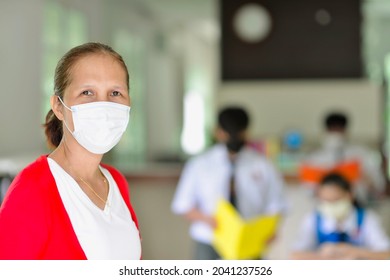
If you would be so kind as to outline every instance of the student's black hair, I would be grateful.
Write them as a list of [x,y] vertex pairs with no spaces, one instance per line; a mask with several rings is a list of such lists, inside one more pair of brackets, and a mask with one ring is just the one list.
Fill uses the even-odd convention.
[[218,125],[225,131],[231,135],[236,135],[245,130],[248,128],[250,120],[248,114],[243,108],[239,107],[226,107],[219,112],[218,119]]
[[321,188],[324,187],[331,185],[335,185],[336,186],[340,189],[346,192],[351,193],[352,193],[352,190],[350,182],[343,176],[338,173],[331,173],[327,174],[322,178],[320,182],[320,186]]
[[347,115],[341,112],[331,112],[333,113],[329,113],[325,118],[324,123],[325,128],[329,130],[334,129],[346,129],[348,126],[348,119]]
[[[320,188],[324,188],[330,186],[330,185],[335,186],[342,190],[351,194],[353,194],[352,186],[348,179],[344,176],[338,173],[333,172],[325,175],[321,180],[319,186]],[[362,207],[358,201],[353,197],[353,205],[357,208],[362,208]]]

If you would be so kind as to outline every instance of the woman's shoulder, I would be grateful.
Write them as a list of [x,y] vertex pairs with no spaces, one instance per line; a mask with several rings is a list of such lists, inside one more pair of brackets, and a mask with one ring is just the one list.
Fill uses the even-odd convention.
[[55,181],[50,171],[47,161],[47,156],[43,155],[28,165],[16,175],[11,184],[4,199],[3,204],[7,205],[14,204],[18,206],[25,207],[32,201],[37,205],[46,204],[44,203],[51,200],[47,198],[52,198],[53,185],[55,185]]
[[38,157],[35,161],[26,166],[24,169],[19,172],[14,179],[12,184],[16,184],[15,185],[27,183],[35,188],[38,186],[42,186],[46,185],[41,182],[48,182],[52,179],[54,183],[54,179],[51,174],[47,159],[47,155],[43,155]]
[[363,222],[369,223],[369,224],[381,222],[381,217],[378,212],[373,209],[367,208],[362,208],[363,216]]

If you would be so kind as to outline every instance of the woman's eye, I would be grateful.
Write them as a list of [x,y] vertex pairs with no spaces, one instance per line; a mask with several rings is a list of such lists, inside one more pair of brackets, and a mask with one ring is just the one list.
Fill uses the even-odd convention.
[[87,95],[88,96],[92,95],[92,92],[88,90],[86,90],[82,92],[83,95]]
[[122,94],[118,91],[113,91],[112,94],[112,96],[119,96]]

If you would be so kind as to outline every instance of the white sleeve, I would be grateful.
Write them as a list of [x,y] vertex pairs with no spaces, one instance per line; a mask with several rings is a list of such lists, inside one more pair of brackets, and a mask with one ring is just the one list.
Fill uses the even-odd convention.
[[304,216],[304,217],[302,221],[297,235],[295,239],[295,242],[293,242],[292,249],[294,251],[314,251],[317,245],[317,241],[316,222],[315,213],[311,213]]
[[364,169],[365,169],[373,184],[373,185],[378,192],[383,192],[385,188],[385,180],[384,175],[381,169],[379,162],[376,161],[375,158],[371,157],[370,159],[364,162]]
[[367,149],[361,148],[362,149],[358,150],[360,155],[364,176],[365,176],[369,177],[367,179],[371,182],[376,191],[380,192],[380,193],[384,191],[385,187],[385,180],[384,175],[381,168],[379,155]]
[[381,221],[378,215],[372,211],[366,210],[365,215],[363,222],[362,229],[362,238],[363,246],[370,250],[377,251],[385,251],[390,250],[390,242],[388,237],[381,223]]
[[180,177],[176,191],[174,195],[171,207],[172,211],[176,214],[185,214],[196,206],[196,195],[197,175],[196,168],[192,159],[185,165]]
[[268,189],[267,190],[267,197],[266,202],[267,204],[265,208],[265,212],[270,214],[279,213],[284,214],[287,210],[287,202],[285,197],[284,188],[284,182],[281,175],[272,165],[273,164],[268,163],[265,167],[265,175],[267,178]]

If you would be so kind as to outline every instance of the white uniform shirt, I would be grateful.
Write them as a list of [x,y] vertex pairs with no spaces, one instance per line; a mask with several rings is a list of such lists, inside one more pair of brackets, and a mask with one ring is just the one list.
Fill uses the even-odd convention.
[[75,180],[52,159],[48,158],[49,167],[54,177],[59,193],[79,242],[88,260],[89,259],[113,260],[118,259],[140,259],[141,255],[141,248],[139,232],[134,222],[131,217],[131,214],[123,199],[116,183],[107,169],[100,167],[109,184],[108,204],[103,211],[94,204],[82,190]]
[[[175,214],[184,214],[195,208],[206,214],[211,216],[215,214],[217,203],[220,198],[228,199],[229,195],[230,179],[232,168],[225,145],[217,144],[204,153],[192,159],[186,164],[181,176],[172,204],[172,209]],[[235,181],[237,201],[237,207],[242,217],[246,219],[261,214],[272,214],[284,212],[286,205],[283,192],[283,182],[281,176],[274,168],[269,161],[250,148],[245,147],[238,155],[235,165]],[[207,224],[196,220],[190,227],[190,234],[193,239],[207,244],[211,244],[213,237],[213,229]]]
[[[364,212],[363,222],[360,229],[360,233],[358,235],[358,241],[361,247],[374,251],[385,251],[390,249],[390,241],[383,228],[378,217],[375,212],[366,209]],[[293,245],[293,251],[311,251],[316,249],[318,243],[317,238],[317,231],[316,212],[313,212],[306,215],[303,220],[301,226],[297,240]],[[336,231],[338,229],[347,233],[348,235],[353,236],[357,234],[357,215],[355,210],[337,227],[336,220],[325,217],[321,217],[322,232],[326,234]]]

